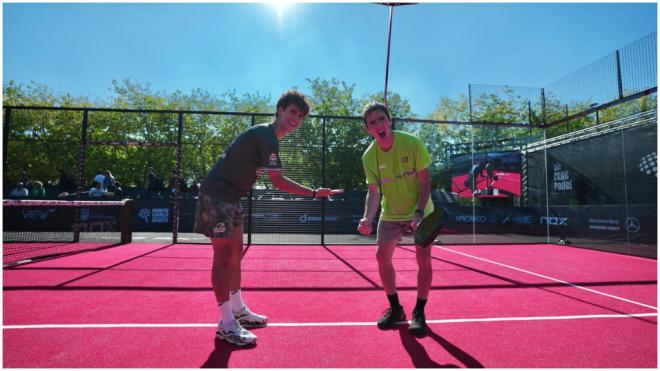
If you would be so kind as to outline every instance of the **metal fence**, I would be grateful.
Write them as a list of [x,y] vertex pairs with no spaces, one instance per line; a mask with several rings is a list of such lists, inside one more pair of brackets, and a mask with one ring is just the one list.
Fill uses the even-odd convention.
[[[213,165],[237,134],[252,126],[272,120],[272,114],[250,113],[48,107],[9,107],[4,111],[4,170],[5,198],[25,170],[31,179],[45,182],[48,198],[83,199],[96,173],[109,169],[123,186],[122,196],[135,199],[136,231],[171,232],[174,243],[181,237],[191,238],[197,184]],[[313,200],[284,194],[274,189],[267,177],[260,178],[246,202],[246,241],[251,242],[274,238],[267,235],[276,232],[281,241],[301,241],[302,233],[313,236],[303,240],[312,243],[338,242],[355,239],[354,223],[361,217],[366,187],[360,158],[371,140],[366,132],[361,118],[310,115],[300,129],[280,141],[280,149],[285,173],[289,178],[311,187],[333,187],[346,189],[346,194],[331,200],[321,199]],[[539,125],[502,124],[497,126],[451,123],[429,120],[395,119],[395,127],[418,135],[426,144],[434,160],[430,170],[436,193],[450,194],[452,186],[449,170],[453,157],[472,151],[510,150],[514,143],[525,143],[539,136],[530,134],[541,129]],[[64,189],[60,172],[75,178],[75,189]],[[152,170],[158,179],[154,181],[146,174]],[[473,143],[467,147],[460,143]]]
[[[124,185],[123,196],[134,199],[134,232],[160,232],[173,242],[209,242],[203,236],[192,233],[196,191],[193,185],[206,174],[237,134],[254,125],[271,121],[273,115],[208,112],[36,107],[5,107],[5,154],[4,169],[5,195],[26,169],[32,179],[40,179],[47,184],[48,198],[60,198],[58,171],[62,167],[76,175],[76,192],[64,198],[80,199],[97,172],[108,168]],[[557,220],[557,210],[539,202],[538,191],[551,193],[550,181],[541,175],[551,171],[539,157],[528,150],[544,139],[547,129],[539,125],[504,124],[500,125],[443,123],[429,120],[395,119],[396,128],[418,135],[434,159],[430,167],[434,202],[452,211],[452,220],[442,238],[443,243],[537,243],[560,242],[568,235],[580,245],[593,246],[583,241],[596,241],[610,249],[631,250],[629,242],[621,240],[622,234],[585,234],[589,224],[581,220],[582,214],[572,216],[571,232],[567,234],[560,230],[566,226],[549,226],[548,222]],[[314,199],[283,193],[274,188],[267,177],[262,177],[242,201],[245,211],[245,242],[249,244],[374,244],[374,236],[362,237],[355,230],[363,212],[366,187],[360,158],[371,140],[360,117],[312,116],[307,118],[299,130],[279,141],[285,176],[308,186],[345,188],[346,194],[330,199]],[[635,241],[641,254],[652,254],[655,241],[647,232],[643,240]],[[627,126],[620,121],[609,128],[622,135]],[[150,183],[146,173],[152,167],[161,180]],[[655,113],[650,117],[631,117],[632,121],[656,122]],[[585,204],[585,210],[592,212],[602,206]],[[635,154],[625,160],[635,164],[640,161]],[[650,143],[651,130],[639,137]],[[485,170],[488,163],[494,164],[494,171]],[[610,150],[589,144],[593,150]]]
[[[538,88],[532,88],[470,84],[468,90],[469,103],[471,119],[484,122],[520,122],[552,126],[561,124],[649,94],[657,93],[657,32],[653,32],[546,86]],[[493,116],[493,112],[500,113]]]

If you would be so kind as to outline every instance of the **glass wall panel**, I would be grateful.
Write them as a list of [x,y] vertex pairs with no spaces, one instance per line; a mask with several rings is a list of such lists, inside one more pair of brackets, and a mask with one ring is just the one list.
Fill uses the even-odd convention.
[[[473,130],[474,137],[470,178],[474,185],[473,190],[474,214],[472,218],[475,235],[474,242],[480,244],[500,244],[545,242],[543,230],[540,226],[540,212],[545,212],[543,208],[529,206],[529,168],[525,150],[528,143],[541,140],[541,134],[530,128],[519,127],[475,126]],[[534,186],[541,187],[545,184],[545,177],[535,179]]]

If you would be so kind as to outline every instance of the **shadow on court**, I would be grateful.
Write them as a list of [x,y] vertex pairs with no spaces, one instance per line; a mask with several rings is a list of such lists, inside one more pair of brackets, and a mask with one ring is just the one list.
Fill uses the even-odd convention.
[[470,368],[484,368],[484,366],[476,359],[461,349],[435,333],[429,327],[427,336],[434,340],[438,344],[444,348],[448,353],[461,362],[463,366],[452,364],[442,364],[431,359],[428,353],[422,344],[420,344],[416,337],[410,334],[407,326],[399,326],[399,333],[402,344],[407,352],[410,356],[413,363],[416,368],[459,368],[463,367]]
[[225,341],[215,339],[215,348],[209,355],[208,359],[202,364],[201,368],[228,368],[229,360],[233,352],[238,351],[249,350],[254,348],[258,345],[255,343],[251,345],[243,347],[238,347],[230,344]]

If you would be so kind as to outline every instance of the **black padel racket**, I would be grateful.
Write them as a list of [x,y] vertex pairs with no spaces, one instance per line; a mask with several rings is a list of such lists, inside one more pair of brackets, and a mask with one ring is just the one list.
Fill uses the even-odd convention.
[[441,231],[448,219],[448,211],[441,207],[436,207],[434,211],[423,219],[416,230],[414,238],[415,244],[425,247],[432,243]]

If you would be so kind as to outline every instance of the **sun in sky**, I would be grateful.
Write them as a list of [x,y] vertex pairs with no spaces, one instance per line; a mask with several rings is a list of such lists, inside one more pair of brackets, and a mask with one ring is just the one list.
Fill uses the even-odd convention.
[[276,0],[271,3],[274,8],[275,8],[277,16],[278,25],[279,29],[281,29],[284,21],[284,15],[286,8],[289,4],[289,1],[285,0]]

